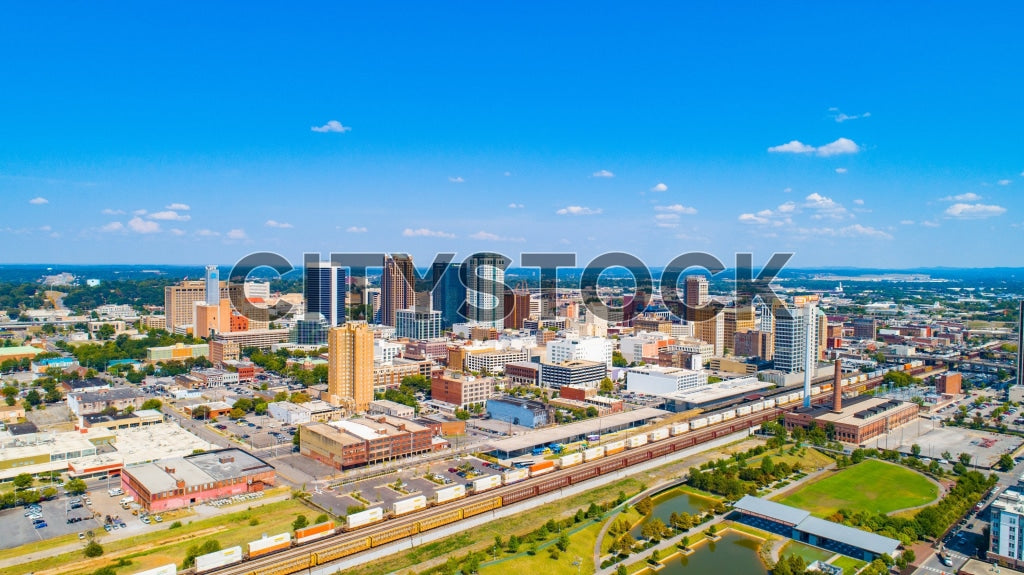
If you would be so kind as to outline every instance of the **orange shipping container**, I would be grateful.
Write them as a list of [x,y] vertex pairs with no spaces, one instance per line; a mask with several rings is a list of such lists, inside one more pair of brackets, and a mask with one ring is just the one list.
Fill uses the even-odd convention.
[[333,531],[334,527],[333,521],[326,522],[295,530],[296,542],[300,543],[325,536],[329,534]]
[[543,461],[535,464],[530,467],[530,471],[531,477],[534,476],[552,471],[555,469],[555,463],[551,460]]

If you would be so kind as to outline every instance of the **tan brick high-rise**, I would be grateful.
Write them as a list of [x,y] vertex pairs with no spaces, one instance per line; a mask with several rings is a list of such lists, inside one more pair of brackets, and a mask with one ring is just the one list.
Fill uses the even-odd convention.
[[361,322],[350,322],[340,327],[331,329],[328,334],[329,361],[328,392],[331,405],[342,406],[353,412],[365,412],[374,398],[373,381],[374,358],[373,353],[374,336],[368,325]]

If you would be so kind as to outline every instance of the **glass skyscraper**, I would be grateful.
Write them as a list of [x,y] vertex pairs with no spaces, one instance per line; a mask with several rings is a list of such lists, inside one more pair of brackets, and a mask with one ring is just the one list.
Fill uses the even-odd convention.
[[307,318],[314,314],[320,314],[330,328],[344,325],[346,318],[347,273],[345,268],[333,265],[329,262],[307,261],[305,265],[305,277],[304,294]]

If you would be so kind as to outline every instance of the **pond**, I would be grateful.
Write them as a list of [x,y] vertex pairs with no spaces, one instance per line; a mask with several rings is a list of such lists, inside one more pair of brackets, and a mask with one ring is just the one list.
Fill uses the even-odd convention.
[[[760,560],[758,553],[761,540],[733,531],[729,531],[717,542],[702,542],[696,546],[696,551],[688,557],[677,555],[666,560],[664,568],[657,571],[658,575],[718,573],[744,575],[767,575],[768,571]],[[647,575],[654,573],[647,569],[641,573]]]
[[640,539],[640,526],[652,518],[658,518],[668,526],[671,513],[688,513],[692,515],[697,515],[714,506],[716,500],[693,494],[676,487],[656,494],[652,499],[654,506],[652,513],[630,532],[636,538]]

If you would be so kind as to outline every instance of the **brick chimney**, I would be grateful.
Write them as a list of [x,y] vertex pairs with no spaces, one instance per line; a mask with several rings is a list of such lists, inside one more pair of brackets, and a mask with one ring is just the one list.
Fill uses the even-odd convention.
[[842,380],[841,359],[837,358],[834,365],[833,398],[833,402],[832,413],[842,413],[842,393],[841,386]]

